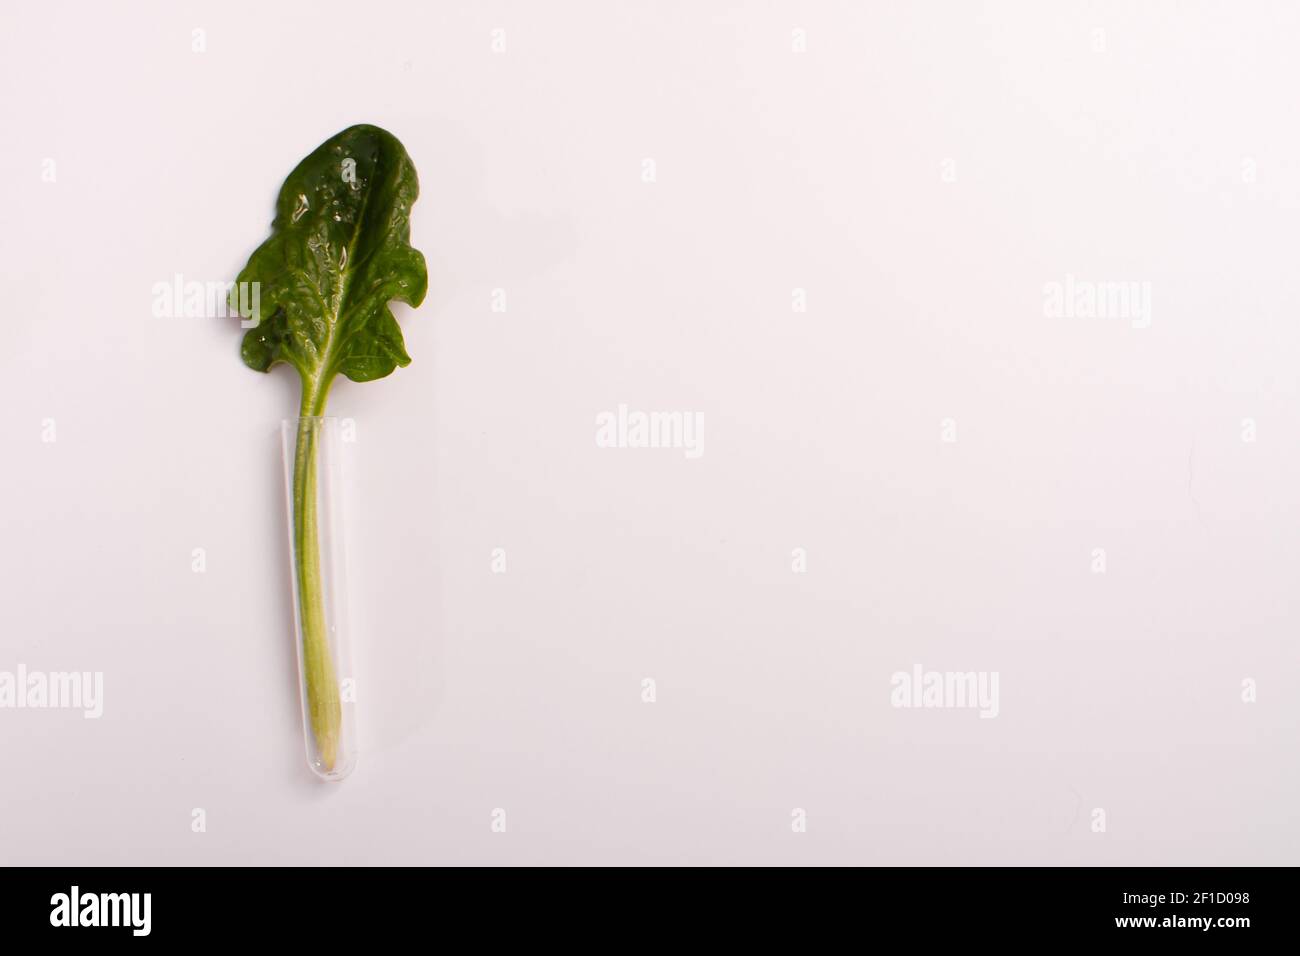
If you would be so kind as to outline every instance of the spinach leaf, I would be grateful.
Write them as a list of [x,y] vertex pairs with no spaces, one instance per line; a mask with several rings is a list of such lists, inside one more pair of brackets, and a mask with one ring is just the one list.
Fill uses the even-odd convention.
[[[254,251],[231,292],[231,306],[256,323],[243,337],[242,358],[249,367],[264,372],[283,362],[298,371],[302,387],[292,484],[292,525],[295,596],[302,643],[301,664],[313,769],[331,777],[339,758],[341,706],[325,613],[320,566],[316,466],[319,416],[323,416],[331,383],[339,373],[359,383],[381,378],[410,363],[401,331],[388,305],[396,299],[418,307],[427,291],[427,272],[422,254],[409,244],[409,216],[419,191],[416,170],[401,143],[388,132],[372,125],[355,125],[333,136],[298,164],[280,189],[270,236]],[[249,298],[236,292],[257,282],[257,314],[253,316]]]
[[333,136],[298,164],[280,190],[270,237],[254,252],[236,282],[260,283],[259,324],[246,333],[241,350],[246,365],[263,372],[282,362],[296,368],[303,381],[302,415],[322,414],[331,382],[339,372],[358,383],[384,377],[409,362],[401,331],[387,304],[394,299],[418,307],[427,290],[427,272],[422,254],[409,244],[409,216],[419,191],[415,168],[399,140],[375,126],[357,125]]

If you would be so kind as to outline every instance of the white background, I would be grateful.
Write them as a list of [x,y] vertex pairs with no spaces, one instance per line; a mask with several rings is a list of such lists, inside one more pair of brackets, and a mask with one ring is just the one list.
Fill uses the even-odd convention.
[[[0,863],[1296,863],[1300,796],[1300,447],[1297,216],[1300,175],[1300,12],[1286,3],[161,3],[122,5],[45,2],[7,7],[0,35],[0,253],[5,309],[0,360],[0,669],[103,671],[105,714],[0,709]],[[291,371],[262,376],[241,365],[233,321],[153,317],[155,282],[231,280],[268,231],[275,192],[293,164],[331,134],[358,121],[382,125],[404,141],[421,175],[411,239],[429,260],[430,294],[420,310],[396,307],[414,363],[379,383],[336,385],[329,411],[356,420],[346,515],[362,760],[344,784],[317,783],[302,759],[277,430],[298,400]],[[890,707],[890,675],[915,666],[1000,673],[1000,715]],[[595,416],[618,406],[704,414],[704,454],[595,447]],[[1151,282],[1152,325],[1045,317],[1044,284],[1066,278]],[[491,573],[492,549],[506,549],[508,573]]]

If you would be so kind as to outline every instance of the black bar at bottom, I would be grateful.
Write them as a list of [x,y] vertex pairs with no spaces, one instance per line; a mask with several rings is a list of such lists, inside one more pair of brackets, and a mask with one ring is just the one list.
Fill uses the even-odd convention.
[[1278,868],[1132,868],[768,869],[663,868],[601,873],[576,868],[542,874],[523,869],[279,868],[41,868],[0,870],[0,921],[6,941],[33,940],[46,943],[73,936],[80,945],[153,939],[171,942],[298,942],[309,945],[408,938],[415,931],[432,946],[458,939],[464,931],[485,943],[511,931],[535,934],[533,941],[598,937],[613,945],[621,932],[666,946],[689,926],[693,941],[754,938],[765,943],[808,941],[834,928],[860,941],[912,938],[926,942],[1122,940],[1180,945],[1197,937],[1218,943],[1292,937],[1289,897],[1296,873]]

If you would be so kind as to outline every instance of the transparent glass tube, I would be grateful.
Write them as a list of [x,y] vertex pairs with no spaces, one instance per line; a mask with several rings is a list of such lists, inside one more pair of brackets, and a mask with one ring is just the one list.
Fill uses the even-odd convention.
[[351,772],[356,763],[355,693],[346,616],[345,556],[341,515],[342,481],[341,441],[338,420],[330,417],[301,417],[282,422],[282,449],[286,489],[290,557],[299,678],[308,767],[325,780],[341,780]]

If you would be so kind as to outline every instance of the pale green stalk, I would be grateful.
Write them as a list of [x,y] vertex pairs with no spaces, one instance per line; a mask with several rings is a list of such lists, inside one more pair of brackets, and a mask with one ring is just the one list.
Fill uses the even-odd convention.
[[302,649],[310,727],[325,772],[333,771],[337,759],[341,722],[340,693],[333,663],[324,605],[318,524],[317,463],[317,435],[325,402],[325,390],[315,394],[304,390],[297,435],[293,480],[293,515],[294,559],[302,636]]

